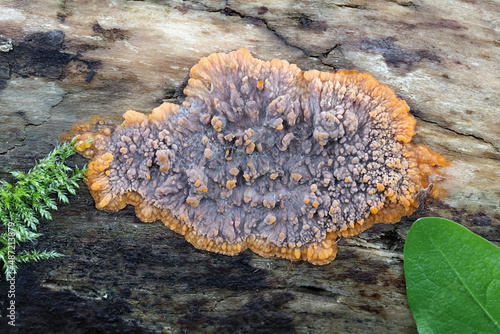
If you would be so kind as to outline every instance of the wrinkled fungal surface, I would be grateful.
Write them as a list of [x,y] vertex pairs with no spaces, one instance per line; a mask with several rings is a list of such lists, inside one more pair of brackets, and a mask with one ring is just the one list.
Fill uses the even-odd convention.
[[128,204],[135,206],[137,217],[146,222],[160,220],[171,229],[185,236],[187,240],[198,248],[230,255],[236,254],[248,248],[264,256],[278,256],[293,260],[305,260],[315,264],[324,264],[333,260],[337,254],[336,238],[356,235],[376,223],[394,223],[417,208],[423,195],[437,196],[440,188],[431,186],[440,180],[439,171],[447,162],[428,148],[410,143],[415,133],[415,122],[406,103],[370,75],[354,71],[322,72],[314,70],[303,72],[298,67],[283,60],[262,61],[254,58],[246,49],[233,52],[214,54],[202,59],[190,72],[191,77],[185,90],[187,97],[181,106],[164,102],[149,115],[131,111],[125,112],[123,123],[115,128],[113,122],[103,118],[75,126],[69,136],[79,134],[78,150],[90,159],[87,183],[99,209],[119,210]]

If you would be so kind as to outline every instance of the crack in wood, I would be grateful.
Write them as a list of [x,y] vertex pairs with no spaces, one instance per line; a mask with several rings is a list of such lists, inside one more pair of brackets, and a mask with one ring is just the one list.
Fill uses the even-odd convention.
[[[413,115],[416,118],[423,122],[433,124],[437,126],[442,129],[447,130],[454,133],[455,134],[461,136],[470,137],[489,145],[497,152],[500,153],[500,149],[494,144],[490,142],[485,139],[473,134],[462,133],[458,131],[444,126],[438,122],[437,121],[433,121],[426,119],[421,116]],[[500,160],[500,158],[491,158],[495,160]]]

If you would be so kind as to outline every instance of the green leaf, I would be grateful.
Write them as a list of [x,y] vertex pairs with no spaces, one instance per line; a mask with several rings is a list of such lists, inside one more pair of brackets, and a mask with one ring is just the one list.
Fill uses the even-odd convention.
[[404,267],[409,305],[420,333],[500,333],[500,248],[475,234],[458,224],[444,218],[421,218],[413,224],[408,234],[404,249]]

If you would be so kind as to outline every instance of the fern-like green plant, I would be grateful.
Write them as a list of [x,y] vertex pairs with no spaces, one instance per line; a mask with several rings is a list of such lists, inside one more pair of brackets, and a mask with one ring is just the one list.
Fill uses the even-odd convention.
[[52,251],[39,251],[35,250],[18,252],[15,251],[21,243],[33,241],[42,235],[36,231],[39,223],[39,216],[48,220],[52,219],[50,211],[57,209],[56,198],[59,202],[68,203],[67,194],[75,194],[78,185],[77,181],[83,178],[87,167],[73,169],[64,164],[65,160],[76,152],[75,146],[76,138],[69,142],[59,145],[43,159],[37,162],[33,168],[26,173],[16,171],[11,173],[17,181],[14,185],[2,180],[0,182],[0,220],[2,224],[0,228],[0,260],[2,261],[6,279],[10,279],[16,275],[19,263],[44,260],[62,256],[62,254]]

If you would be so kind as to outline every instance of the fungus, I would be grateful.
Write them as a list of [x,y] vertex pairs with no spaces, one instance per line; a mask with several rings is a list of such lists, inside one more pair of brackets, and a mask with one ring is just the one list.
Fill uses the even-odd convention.
[[182,235],[197,248],[230,255],[249,249],[263,256],[276,256],[294,260],[304,260],[316,264],[327,264],[336,257],[338,238],[356,235],[377,223],[393,224],[416,210],[424,193],[436,197],[444,193],[435,184],[442,180],[440,169],[448,164],[446,160],[426,147],[410,142],[415,133],[415,120],[409,113],[409,107],[388,87],[380,83],[369,74],[343,70],[337,72],[301,71],[298,67],[283,60],[262,61],[254,58],[246,49],[225,54],[219,53],[203,58],[191,69],[189,82],[184,91],[188,98],[180,106],[164,102],[148,116],[134,111],[126,111],[123,123],[115,128],[113,122],[106,121],[76,126],[69,135],[79,134],[78,150],[90,160],[86,181],[99,209],[117,211],[129,204],[135,206],[137,216],[144,222],[160,220],[172,230]]

